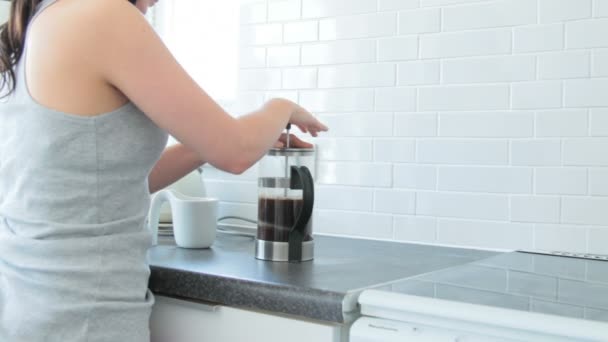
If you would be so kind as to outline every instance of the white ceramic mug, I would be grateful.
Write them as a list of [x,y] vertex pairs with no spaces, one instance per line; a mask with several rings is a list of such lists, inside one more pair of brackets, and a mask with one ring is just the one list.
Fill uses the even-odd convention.
[[153,196],[151,203],[149,219],[149,228],[153,236],[153,245],[156,245],[158,240],[158,227],[161,205],[166,202],[169,202],[172,214],[173,231],[176,244],[181,247],[186,248],[209,248],[214,242],[216,235],[218,208],[218,200],[213,198],[194,197],[186,196],[174,190],[169,189],[160,191]]

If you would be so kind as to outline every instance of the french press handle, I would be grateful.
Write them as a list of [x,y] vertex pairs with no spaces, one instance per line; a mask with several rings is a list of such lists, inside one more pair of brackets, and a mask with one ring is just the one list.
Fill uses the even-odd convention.
[[302,246],[305,238],[306,228],[312,216],[314,201],[314,181],[310,171],[306,166],[291,166],[291,180],[290,189],[303,189],[303,204],[295,223],[289,233],[288,242],[288,248],[289,252],[288,258],[289,262],[298,262],[302,260]]

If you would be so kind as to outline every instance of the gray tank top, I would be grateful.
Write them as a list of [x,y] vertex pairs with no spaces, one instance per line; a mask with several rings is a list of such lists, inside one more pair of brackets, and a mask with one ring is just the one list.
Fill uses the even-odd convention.
[[[77,116],[50,109],[36,102],[30,95],[26,85],[24,58],[16,68],[16,90],[5,103],[0,103],[0,341],[46,342],[51,341],[149,341],[148,321],[154,297],[146,290],[150,271],[146,261],[146,253],[151,244],[151,235],[144,229],[150,201],[147,178],[166,145],[167,135],[131,102],[112,112],[92,117]],[[57,0],[46,0],[40,5],[39,13]]]

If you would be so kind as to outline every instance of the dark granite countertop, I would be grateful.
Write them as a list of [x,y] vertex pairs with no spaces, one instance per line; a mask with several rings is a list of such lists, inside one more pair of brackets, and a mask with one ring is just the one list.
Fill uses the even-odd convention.
[[210,249],[186,249],[178,248],[166,239],[149,251],[149,259],[151,270],[150,289],[156,294],[216,303],[224,305],[298,316],[321,321],[339,323],[349,322],[358,315],[356,302],[359,294],[364,289],[394,282],[415,276],[487,258],[498,254],[493,252],[391,242],[323,236],[315,236],[315,257],[313,261],[295,264],[261,261],[254,258],[254,240],[250,237],[218,233],[217,239]]

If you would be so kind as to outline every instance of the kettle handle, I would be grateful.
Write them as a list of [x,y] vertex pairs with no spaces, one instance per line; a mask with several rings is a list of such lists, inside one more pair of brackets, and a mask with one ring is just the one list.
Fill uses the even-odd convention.
[[303,204],[295,223],[289,234],[288,241],[288,248],[289,254],[288,258],[289,262],[299,262],[302,258],[302,245],[304,241],[307,226],[311,218],[314,204],[314,181],[309,169],[304,166],[299,167],[295,166],[291,166],[291,189],[303,189]]

